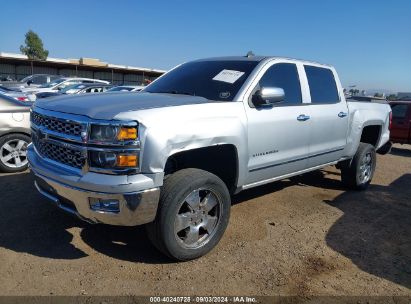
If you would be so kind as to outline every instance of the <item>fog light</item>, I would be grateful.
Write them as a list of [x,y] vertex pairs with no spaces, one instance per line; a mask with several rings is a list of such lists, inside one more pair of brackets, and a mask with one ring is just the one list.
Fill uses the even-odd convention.
[[93,198],[89,198],[89,201],[90,209],[94,211],[101,212],[105,212],[118,213],[120,210],[119,205],[119,201],[114,199],[105,199]]

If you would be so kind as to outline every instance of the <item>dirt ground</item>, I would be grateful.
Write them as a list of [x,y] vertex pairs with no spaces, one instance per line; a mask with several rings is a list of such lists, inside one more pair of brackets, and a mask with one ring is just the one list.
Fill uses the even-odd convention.
[[235,295],[411,295],[411,146],[397,145],[390,155],[378,156],[377,173],[367,192],[350,192],[341,187],[339,171],[332,167],[316,172],[253,189],[234,197],[230,224],[220,244],[208,255],[198,260],[182,263],[170,262],[155,250],[146,237],[142,227],[128,228],[86,224],[65,214],[51,205],[35,191],[31,174],[27,172],[13,175],[0,174],[1,211],[0,216],[0,295]]

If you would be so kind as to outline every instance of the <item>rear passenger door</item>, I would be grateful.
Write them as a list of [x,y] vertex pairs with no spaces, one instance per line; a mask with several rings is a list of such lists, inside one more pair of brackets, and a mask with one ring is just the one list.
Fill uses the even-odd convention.
[[306,75],[309,88],[311,103],[311,130],[309,152],[309,167],[314,167],[338,160],[340,159],[347,142],[348,122],[349,117],[347,105],[343,97],[341,97],[342,89],[338,87],[338,77],[333,69],[321,66],[310,65],[304,64],[304,70]]

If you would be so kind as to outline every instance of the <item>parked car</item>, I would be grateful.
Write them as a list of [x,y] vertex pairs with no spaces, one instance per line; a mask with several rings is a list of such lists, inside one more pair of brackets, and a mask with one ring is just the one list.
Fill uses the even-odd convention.
[[36,95],[34,94],[30,94],[24,93],[20,91],[5,87],[1,86],[0,87],[0,94],[8,96],[20,101],[27,102],[35,101],[36,99]]
[[121,91],[123,92],[126,91],[140,91],[146,87],[144,86],[140,86],[124,85],[120,85],[122,86],[117,86],[113,87],[106,91],[110,92]]
[[19,81],[2,81],[0,84],[3,86],[16,89],[19,89],[27,87],[33,88],[34,87],[38,87],[44,84],[50,83],[51,82],[57,79],[61,78],[62,77],[58,75],[40,74],[35,74],[28,76]]
[[37,88],[25,88],[21,90],[24,92],[30,93],[34,93],[36,94],[40,92],[57,92],[67,87],[75,84],[88,83],[92,83],[109,84],[109,82],[107,81],[100,80],[96,79],[82,78],[71,78],[63,77],[65,78],[60,78],[51,82],[47,84],[45,84]]
[[394,101],[389,103],[392,109],[392,124],[390,132],[390,138],[393,143],[411,144],[411,100],[409,101]]
[[57,92],[40,92],[36,94],[37,99],[38,98],[44,98],[56,96],[60,96],[70,94],[96,93],[100,93],[108,91],[112,86],[110,85],[98,83],[82,83],[80,84],[75,84],[67,87]]
[[[364,190],[371,182],[376,166],[376,153],[389,139],[389,105],[364,102],[346,102],[337,73],[332,66],[287,58],[248,56],[206,59],[185,63],[163,75],[138,94],[127,92],[115,94],[104,94],[55,98],[52,102],[36,101],[32,114],[33,144],[28,149],[28,156],[37,189],[62,209],[92,223],[130,226],[146,224],[149,238],[160,251],[174,259],[188,260],[200,257],[210,251],[221,239],[229,220],[231,200],[230,195],[254,187],[331,165],[337,165],[342,173],[342,182],[351,189]],[[52,135],[53,141],[44,139]]]
[[7,96],[0,95],[0,171],[9,173],[22,171],[26,170],[28,166],[27,155],[27,145],[31,142],[30,137],[30,123],[29,119],[30,115],[30,107],[33,103],[22,102]]

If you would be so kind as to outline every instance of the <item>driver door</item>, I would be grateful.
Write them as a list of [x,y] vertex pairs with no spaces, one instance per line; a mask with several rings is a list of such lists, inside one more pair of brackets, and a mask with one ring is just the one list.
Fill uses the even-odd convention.
[[[261,184],[270,179],[307,169],[308,165],[307,157],[309,150],[310,126],[311,126],[309,105],[303,103],[303,94],[297,65],[292,62],[279,62],[271,65],[263,74],[249,97],[249,103],[245,105],[248,122],[248,149],[249,153],[247,185],[251,186]],[[251,102],[253,93],[263,87],[275,87],[284,89],[285,97],[283,101],[269,106],[256,107]]]

